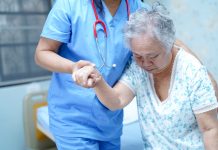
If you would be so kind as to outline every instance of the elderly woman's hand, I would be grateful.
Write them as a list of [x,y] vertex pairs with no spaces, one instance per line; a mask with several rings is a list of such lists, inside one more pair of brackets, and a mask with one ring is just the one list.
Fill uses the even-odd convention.
[[95,87],[96,84],[102,79],[100,74],[97,69],[96,69],[94,65],[89,65],[85,66],[73,72],[73,79],[77,84],[86,88],[91,88]]

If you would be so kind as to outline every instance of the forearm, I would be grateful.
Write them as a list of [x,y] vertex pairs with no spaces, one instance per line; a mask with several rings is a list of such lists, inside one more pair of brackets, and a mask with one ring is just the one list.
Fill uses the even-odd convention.
[[203,137],[205,148],[207,150],[218,150],[218,128],[213,128],[211,129],[210,129],[206,131],[203,133]]
[[123,105],[122,107],[121,99],[120,101],[119,95],[116,91],[107,84],[103,78],[101,79],[103,80],[99,81],[99,82],[94,88],[96,94],[98,98],[102,103],[104,105],[109,109],[112,110],[120,109],[124,107]]
[[35,54],[35,60],[38,65],[48,70],[53,72],[57,72],[72,73],[72,70],[74,62],[73,62],[58,55],[55,52],[51,51],[40,51]]

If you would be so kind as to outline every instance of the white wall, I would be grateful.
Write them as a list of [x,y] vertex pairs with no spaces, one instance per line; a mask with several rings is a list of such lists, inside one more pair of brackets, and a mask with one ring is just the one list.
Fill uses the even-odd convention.
[[26,84],[14,86],[0,88],[0,149],[3,150],[26,150],[25,142],[24,140],[23,119],[23,99],[26,94],[31,91],[36,90],[43,89],[41,90],[46,90],[48,87],[49,82],[47,81],[42,81],[44,82],[39,82],[32,84]]

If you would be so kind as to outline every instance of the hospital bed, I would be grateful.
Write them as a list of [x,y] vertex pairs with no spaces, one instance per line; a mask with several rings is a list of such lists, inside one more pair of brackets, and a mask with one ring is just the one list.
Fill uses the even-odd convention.
[[[24,128],[26,144],[29,149],[40,150],[54,150],[56,149],[55,145],[55,141],[49,129],[49,121],[47,104],[46,100],[47,94],[46,90],[41,92],[31,93],[24,97],[23,108]],[[136,104],[135,99],[133,102],[124,109],[124,119],[123,134],[121,138],[121,150],[143,150],[143,146],[138,120]]]

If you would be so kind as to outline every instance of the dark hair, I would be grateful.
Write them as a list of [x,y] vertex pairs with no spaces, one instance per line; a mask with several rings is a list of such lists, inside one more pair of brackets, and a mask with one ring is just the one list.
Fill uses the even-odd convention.
[[99,13],[102,13],[103,11],[103,5],[101,0],[94,0],[95,5]]

